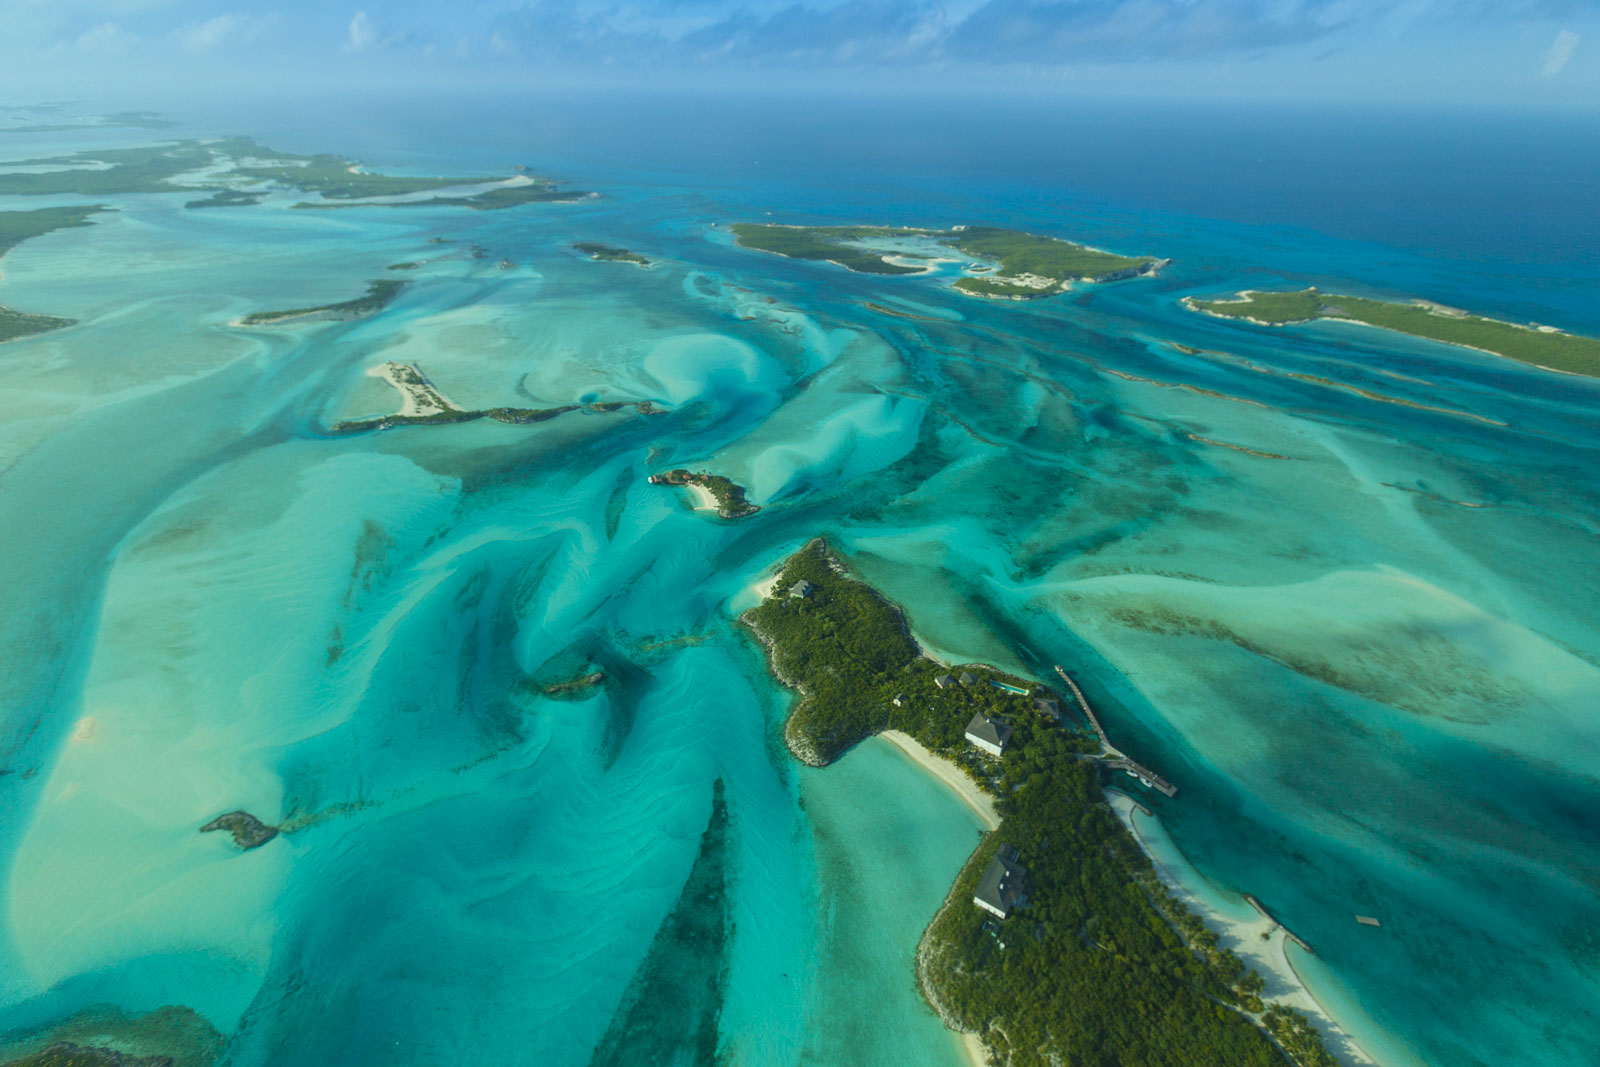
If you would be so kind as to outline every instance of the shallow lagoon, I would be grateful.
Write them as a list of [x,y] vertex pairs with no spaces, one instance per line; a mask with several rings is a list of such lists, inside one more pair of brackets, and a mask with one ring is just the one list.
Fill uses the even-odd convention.
[[[801,203],[780,180],[742,177],[697,187],[612,174],[603,200],[484,213],[455,209],[290,211],[291,198],[187,214],[176,197],[128,197],[94,227],[51,234],[6,257],[5,304],[84,319],[80,327],[0,347],[0,580],[23,610],[0,620],[5,725],[0,1028],[35,1026],[107,1001],[134,1012],[184,1003],[231,1037],[227,1062],[434,1062],[470,1054],[584,1064],[650,973],[657,930],[684,905],[720,778],[728,796],[727,920],[709,1012],[734,1063],[840,1062],[839,1041],[874,1041],[869,1059],[960,1057],[916,995],[908,955],[974,837],[970,816],[891,752],[870,744],[825,772],[797,771],[776,740],[784,703],[731,618],[729,600],[795,545],[826,532],[907,612],[928,647],[1045,676],[1054,661],[1077,666],[1118,743],[1180,785],[1177,801],[1148,800],[1196,869],[1228,892],[1252,892],[1316,948],[1335,985],[1430,1064],[1575,1063],[1595,1005],[1593,710],[1600,696],[1595,574],[1595,385],[1365,331],[1255,331],[1181,312],[1176,297],[1331,271],[1463,305],[1586,310],[1573,295],[1309,232],[1032,200],[996,185],[981,210],[993,220],[1053,225],[1092,244],[1177,258],[1161,277],[1019,306],[959,298],[934,279],[875,279],[737,250],[707,224]],[[579,412],[531,427],[473,423],[330,439],[333,421],[384,410],[365,368],[411,359],[465,405],[654,399],[667,415]],[[427,258],[400,299],[372,320],[254,331],[228,325],[243,313],[352,297],[391,263]],[[684,463],[740,479],[765,511],[734,524],[709,519],[643,475]],[[953,208],[935,179],[907,196],[846,180],[826,198],[837,218],[942,223]],[[197,826],[238,806],[294,829],[243,856]],[[569,244],[592,237],[650,254],[651,271],[583,260]],[[844,1016],[855,988],[879,990],[884,1018],[864,1028]],[[608,683],[566,700],[540,690],[597,666]],[[639,1049],[690,1040],[660,1019]],[[939,321],[884,316],[867,301]]]

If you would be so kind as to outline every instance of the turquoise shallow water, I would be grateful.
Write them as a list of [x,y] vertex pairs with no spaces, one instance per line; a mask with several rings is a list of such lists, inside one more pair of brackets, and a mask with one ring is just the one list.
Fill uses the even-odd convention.
[[[1595,384],[1344,326],[1264,332],[1186,314],[1176,298],[1281,279],[1374,287],[1600,330],[1593,263],[1577,255],[1516,274],[1458,248],[1432,256],[1317,224],[1182,215],[1153,191],[1146,205],[950,170],[800,174],[644,171],[599,152],[590,172],[565,174],[603,198],[513,211],[290,211],[291,193],[252,208],[183,212],[180,197],[116,197],[117,214],[28,243],[6,257],[0,303],[84,320],[76,328],[0,347],[0,656],[0,855],[0,1030],[35,1027],[106,1002],[133,1013],[182,1003],[227,1035],[227,1063],[588,1062],[622,1018],[652,1018],[637,1048],[694,1050],[690,1023],[621,1011],[664,972],[658,930],[711,913],[726,934],[695,957],[718,1046],[732,1063],[960,1062],[913,986],[909,953],[977,835],[970,815],[890,749],[869,744],[825,772],[798,772],[776,738],[784,702],[731,616],[763,571],[815,533],[830,535],[908,614],[929,647],[1045,676],[1054,662],[1074,664],[1117,741],[1180,786],[1177,801],[1148,800],[1193,866],[1222,891],[1254,893],[1315,948],[1328,986],[1430,1065],[1584,1063],[1597,1015],[1595,710],[1600,707]],[[766,212],[943,224],[981,217],[1175,258],[1161,277],[1024,305],[975,303],[927,280],[873,278],[742,251],[709,224]],[[668,414],[581,412],[530,427],[477,423],[332,437],[331,422],[393,409],[367,367],[414,360],[458,403],[545,406],[591,400],[655,400]],[[249,311],[350,298],[391,262],[428,259],[386,312],[359,322],[248,330],[230,324]],[[675,464],[708,465],[748,486],[761,514],[723,524],[643,477]],[[522,161],[540,145],[502,132],[465,147],[423,135],[389,146],[394,163],[458,170]],[[243,856],[197,826],[238,807],[294,829]],[[624,244],[658,260],[650,270],[584,260],[568,247],[581,238]],[[606,685],[558,700],[542,687],[598,667]],[[717,849],[704,847],[718,779],[728,806]],[[685,885],[727,887],[713,913]],[[868,300],[925,317],[885,317]]]

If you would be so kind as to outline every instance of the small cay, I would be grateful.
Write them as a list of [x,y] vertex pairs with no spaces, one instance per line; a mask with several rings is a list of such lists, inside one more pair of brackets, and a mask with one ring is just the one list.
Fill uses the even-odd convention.
[[242,850],[248,851],[264,845],[280,833],[280,828],[263,822],[248,812],[240,810],[221,815],[200,827],[200,832],[226,831],[231,834],[236,845]]
[[648,484],[698,488],[708,493],[720,517],[727,519],[741,518],[757,513],[762,508],[747,501],[745,488],[725,477],[704,472],[693,472],[682,467],[648,477]]

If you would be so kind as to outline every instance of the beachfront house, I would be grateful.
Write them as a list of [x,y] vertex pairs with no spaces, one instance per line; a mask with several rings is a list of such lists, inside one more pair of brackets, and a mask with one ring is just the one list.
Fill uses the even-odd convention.
[[790,598],[796,598],[803,599],[809,596],[814,590],[814,585],[808,581],[803,579],[796,582],[790,587],[789,594]]
[[1017,861],[1020,855],[1014,846],[1001,845],[990,861],[978,883],[973,900],[975,905],[1003,920],[1008,917],[1011,910],[1026,903],[1026,895],[1023,887],[1025,870]]
[[1002,720],[977,713],[968,724],[965,735],[966,739],[980,749],[994,756],[1001,756],[1012,735],[1012,727]]
[[1035,699],[1035,705],[1040,715],[1050,722],[1055,723],[1060,722],[1061,714],[1059,702],[1052,699]]
[[941,674],[934,679],[936,686],[941,689],[945,689],[949,687],[953,684],[953,678],[948,674]]
[[977,681],[976,677],[969,672],[962,672],[958,679],[961,685],[969,687]]

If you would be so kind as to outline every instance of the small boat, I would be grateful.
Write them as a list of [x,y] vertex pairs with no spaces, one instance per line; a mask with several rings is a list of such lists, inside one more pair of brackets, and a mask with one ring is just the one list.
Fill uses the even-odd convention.
[[1146,777],[1141,775],[1137,777],[1141,784],[1147,787],[1152,787],[1153,785],[1152,781]]
[[1128,776],[1138,778],[1140,777],[1136,771],[1130,769],[1125,771]]

